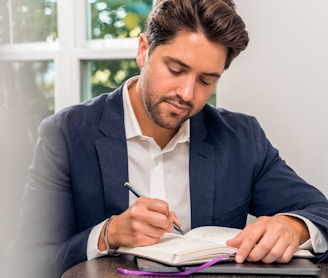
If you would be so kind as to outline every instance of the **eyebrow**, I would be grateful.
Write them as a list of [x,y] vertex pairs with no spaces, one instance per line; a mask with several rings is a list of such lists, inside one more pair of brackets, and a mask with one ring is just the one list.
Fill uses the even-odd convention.
[[[164,59],[166,63],[172,62],[180,65],[185,68],[190,69],[191,67],[180,60],[176,58],[170,57],[165,57]],[[220,78],[221,77],[221,73],[213,72],[202,72],[203,75],[209,76],[217,78]]]

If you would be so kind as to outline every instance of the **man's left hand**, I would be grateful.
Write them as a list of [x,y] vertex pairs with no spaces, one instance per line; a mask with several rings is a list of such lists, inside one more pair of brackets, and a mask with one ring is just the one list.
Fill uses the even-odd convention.
[[238,263],[242,263],[246,260],[252,262],[261,261],[265,263],[279,262],[284,263],[289,262],[293,255],[300,245],[309,239],[309,233],[307,227],[303,221],[293,216],[281,215],[269,217],[264,216],[258,218],[255,222],[248,225],[234,238],[227,241],[227,245],[238,248],[235,260]]

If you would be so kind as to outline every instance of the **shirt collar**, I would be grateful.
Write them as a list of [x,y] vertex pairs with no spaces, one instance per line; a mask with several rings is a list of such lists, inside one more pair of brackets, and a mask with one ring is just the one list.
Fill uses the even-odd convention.
[[[124,85],[123,88],[123,96],[124,118],[124,122],[125,126],[126,138],[128,140],[135,137],[139,136],[143,137],[140,126],[133,111],[128,91],[129,86],[134,83],[138,81],[138,76],[130,78]],[[176,145],[177,143],[188,142],[190,141],[190,120],[188,119],[182,124],[177,133],[172,139],[168,145]]]

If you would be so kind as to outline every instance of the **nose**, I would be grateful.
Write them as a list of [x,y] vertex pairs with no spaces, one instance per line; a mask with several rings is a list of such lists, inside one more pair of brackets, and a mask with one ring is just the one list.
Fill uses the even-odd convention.
[[183,100],[186,102],[191,101],[194,95],[195,89],[195,82],[196,82],[194,77],[184,77],[184,78],[179,80],[180,84],[179,83],[176,92],[181,98]]

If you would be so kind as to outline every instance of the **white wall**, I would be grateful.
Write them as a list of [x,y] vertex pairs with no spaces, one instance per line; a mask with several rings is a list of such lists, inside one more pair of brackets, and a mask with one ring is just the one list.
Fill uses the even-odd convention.
[[280,154],[294,170],[306,180],[316,186],[328,197],[328,0],[235,0],[238,13],[243,17],[250,35],[250,42],[248,47],[233,63],[229,70],[225,72],[219,84],[218,97],[218,105],[234,111],[242,112],[256,116],[273,144],[280,150]]

